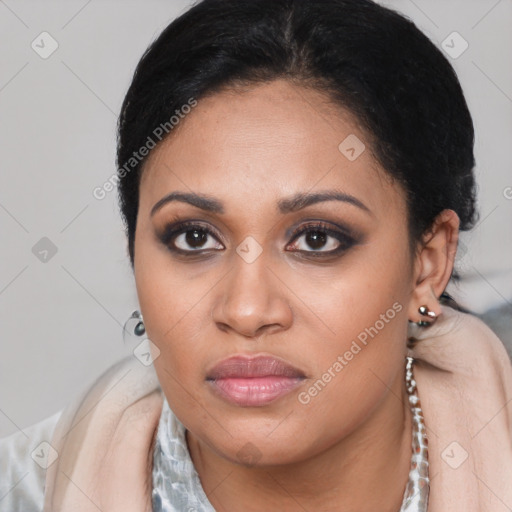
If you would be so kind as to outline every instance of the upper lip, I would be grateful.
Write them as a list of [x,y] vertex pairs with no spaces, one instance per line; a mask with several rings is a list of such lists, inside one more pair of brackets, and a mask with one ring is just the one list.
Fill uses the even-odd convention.
[[265,355],[253,356],[236,355],[223,360],[214,366],[207,374],[207,380],[212,380],[226,378],[244,378],[274,376],[282,376],[292,378],[304,378],[305,374],[299,369],[290,364],[278,357]]

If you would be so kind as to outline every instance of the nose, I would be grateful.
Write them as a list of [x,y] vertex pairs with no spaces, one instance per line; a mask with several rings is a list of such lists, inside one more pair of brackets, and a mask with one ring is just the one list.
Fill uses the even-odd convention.
[[293,321],[293,314],[289,301],[291,293],[285,285],[272,269],[262,253],[254,262],[248,263],[236,255],[231,269],[223,279],[221,285],[216,287],[217,293],[215,304],[212,311],[212,317],[219,329],[225,332],[231,331],[246,337],[257,338],[264,334],[270,334],[289,329]]

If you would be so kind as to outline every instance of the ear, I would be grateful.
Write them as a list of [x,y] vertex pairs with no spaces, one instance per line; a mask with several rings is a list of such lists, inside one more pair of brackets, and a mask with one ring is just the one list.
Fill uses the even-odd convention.
[[437,316],[441,315],[441,307],[438,299],[446,287],[452,273],[457,247],[460,220],[458,216],[453,210],[445,209],[435,219],[430,229],[424,234],[415,258],[414,269],[414,287],[408,313],[409,320],[413,322],[426,321],[425,317],[420,314],[418,310],[420,306],[425,306]]

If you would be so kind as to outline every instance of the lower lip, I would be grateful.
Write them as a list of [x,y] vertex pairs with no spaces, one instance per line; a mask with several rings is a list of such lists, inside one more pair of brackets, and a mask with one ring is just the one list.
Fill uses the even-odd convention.
[[303,379],[278,376],[264,376],[266,377],[242,378],[226,378],[209,381],[215,391],[228,401],[240,406],[262,406],[274,401],[290,392],[300,385]]

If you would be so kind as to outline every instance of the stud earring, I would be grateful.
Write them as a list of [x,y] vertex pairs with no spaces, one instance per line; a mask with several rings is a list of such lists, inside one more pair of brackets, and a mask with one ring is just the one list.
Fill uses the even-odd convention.
[[418,322],[417,323],[418,326],[424,327],[430,325],[434,322],[437,317],[436,313],[433,311],[429,310],[429,308],[425,305],[423,305],[418,308],[418,312],[423,316],[425,316],[431,319],[432,319],[432,321],[428,321],[422,320]]

